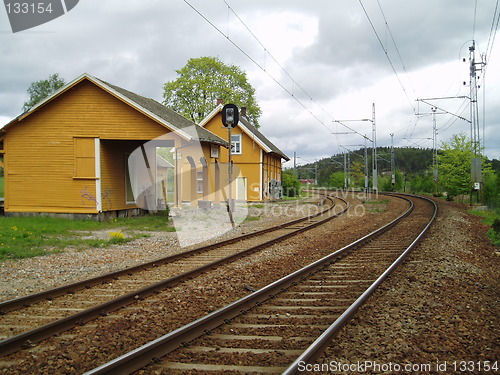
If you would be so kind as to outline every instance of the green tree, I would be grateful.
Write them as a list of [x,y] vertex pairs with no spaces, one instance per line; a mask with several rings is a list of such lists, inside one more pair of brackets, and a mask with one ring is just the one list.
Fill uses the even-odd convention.
[[345,186],[345,179],[344,172],[335,172],[330,175],[330,186],[336,188],[343,189]]
[[404,177],[400,170],[396,168],[395,173],[395,191],[402,191],[404,187]]
[[255,98],[255,90],[248,81],[246,74],[242,69],[234,65],[227,65],[217,58],[213,57],[190,58],[186,64],[181,70],[176,70],[178,78],[164,84],[164,104],[196,123],[201,122],[214,108],[217,99],[223,99],[225,103],[233,103],[240,107],[246,107],[248,119],[258,127],[261,110]]
[[296,171],[292,169],[285,169],[282,174],[282,183],[283,193],[285,196],[292,197],[299,196],[301,192],[301,187],[299,179],[298,179]]
[[60,78],[58,73],[56,73],[51,75],[48,79],[44,80],[36,81],[31,84],[27,90],[30,97],[28,101],[24,103],[23,108],[23,112],[26,112],[38,103],[65,85],[65,80],[62,78]]
[[484,179],[483,191],[483,195],[484,203],[493,208],[500,208],[500,177],[497,173],[493,172],[491,173],[487,173]]
[[470,191],[471,177],[471,160],[473,156],[471,141],[467,139],[465,134],[454,135],[450,143],[443,143],[441,152],[438,155],[438,163],[439,179],[442,186],[450,196],[456,196],[460,194],[464,194]]
[[355,161],[351,163],[350,173],[351,181],[351,185],[357,187],[364,187],[365,167],[365,166],[364,162],[359,161]]
[[[471,186],[471,162],[474,155],[472,148],[472,142],[468,139],[466,135],[462,134],[454,135],[450,143],[443,143],[441,152],[438,155],[438,161],[439,181],[448,194],[455,196],[470,192]],[[490,163],[483,156],[482,167],[482,171],[483,179],[488,179],[492,172]]]
[[397,169],[396,169],[394,174],[395,176],[395,182],[393,186],[392,181],[392,174],[388,174],[381,179],[381,181],[379,181],[379,185],[383,191],[401,191],[403,190],[404,178],[401,172]]
[[424,174],[414,176],[414,177],[410,182],[410,192],[415,193],[432,193],[434,190],[435,185],[433,180],[433,176],[432,175],[423,173]]

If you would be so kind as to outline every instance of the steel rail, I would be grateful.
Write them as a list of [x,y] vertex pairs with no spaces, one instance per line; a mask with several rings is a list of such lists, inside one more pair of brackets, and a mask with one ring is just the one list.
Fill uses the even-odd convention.
[[413,249],[423,238],[437,216],[438,208],[436,203],[430,199],[423,197],[407,194],[410,196],[417,197],[432,203],[434,210],[432,217],[424,228],[415,239],[403,252],[351,305],[347,310],[336,319],[334,323],[299,356],[281,375],[291,375],[299,373],[299,364],[304,363],[312,363],[330,344],[332,339],[339,331],[353,316],[387,277],[402,263]]
[[168,263],[184,258],[202,253],[223,246],[231,244],[267,233],[274,231],[312,219],[334,209],[335,203],[331,206],[313,215],[300,218],[275,226],[250,233],[245,234],[240,236],[200,247],[184,252],[172,255],[116,271],[111,272],[88,279],[87,279],[17,298],[0,302],[0,316],[6,313],[20,308],[27,307],[32,304],[45,300],[55,298],[65,294],[73,293],[89,286],[93,286],[114,279],[118,277],[149,268]]
[[167,334],[111,361],[85,373],[84,375],[94,375],[129,374],[149,364],[153,360],[164,356],[178,348],[185,345],[190,341],[213,329],[271,298],[274,298],[277,293],[286,291],[290,286],[294,286],[302,279],[322,268],[334,262],[359,246],[386,232],[411,213],[414,208],[413,202],[407,198],[399,197],[410,203],[410,208],[395,219],[378,229],[368,234],[348,245],[262,288],[251,294]]
[[[22,348],[30,347],[34,343],[41,341],[56,334],[67,330],[77,325],[82,325],[87,322],[116,310],[124,306],[134,303],[139,299],[143,299],[160,291],[174,286],[217,267],[223,264],[232,262],[236,260],[252,254],[262,249],[320,225],[323,223],[341,215],[347,211],[349,207],[349,203],[342,198],[336,198],[341,200],[346,204],[346,208],[340,212],[324,219],[294,230],[283,235],[229,256],[177,275],[126,294],[78,313],[9,338],[0,342],[0,356],[10,354]],[[280,225],[280,229],[295,224],[296,219],[287,225]],[[321,212],[320,215],[328,213],[334,206]],[[305,221],[319,216],[318,214],[300,221]]]

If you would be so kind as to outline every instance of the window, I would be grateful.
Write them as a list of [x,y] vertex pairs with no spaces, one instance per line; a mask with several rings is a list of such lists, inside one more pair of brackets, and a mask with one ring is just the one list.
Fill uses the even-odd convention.
[[232,154],[240,154],[242,153],[241,142],[241,134],[231,135],[232,149]]
[[94,138],[78,138],[74,137],[74,178],[87,179],[96,179],[96,159],[95,155],[96,147],[96,142]]
[[203,194],[204,190],[204,184],[203,171],[197,171],[197,193]]

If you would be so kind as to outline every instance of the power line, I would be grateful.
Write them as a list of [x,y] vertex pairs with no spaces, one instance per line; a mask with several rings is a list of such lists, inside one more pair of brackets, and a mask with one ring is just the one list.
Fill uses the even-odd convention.
[[383,10],[379,0],[376,0],[383,18],[388,31],[393,43],[403,69],[406,75],[408,81],[412,89],[413,93],[415,97],[417,96],[414,88],[409,77],[406,67],[404,63],[398,47],[390,27],[386,18]]
[[492,24],[490,29],[490,33],[488,39],[486,51],[486,56],[490,56],[492,51],[500,19],[500,14],[498,11],[499,0],[496,1],[495,10],[493,15]]
[[315,102],[312,96],[304,89],[278,61],[269,51],[250,28],[246,24],[242,19],[236,12],[228,3],[226,0],[222,0],[226,5],[228,7],[228,11],[231,11],[239,21],[256,41],[260,45],[264,51],[265,55],[269,55],[269,56],[293,83],[296,86],[315,104],[322,110],[323,110],[319,104]]
[[472,38],[474,41],[475,37],[475,31],[476,23],[477,7],[477,0],[475,0],[474,11],[473,25]]
[[395,74],[398,81],[411,107],[413,112],[415,113],[415,109],[401,80],[390,58],[387,50],[384,46],[367,11],[362,2],[362,0],[358,0],[365,14],[380,45],[392,69]]
[[[277,84],[314,118],[321,124],[330,132],[332,131],[326,124],[323,120],[322,120],[315,114],[295,95],[281,83],[273,76],[260,64],[245,51],[233,40],[229,37],[228,33],[226,34],[221,30],[195,7],[187,0],[183,1],[218,32],[222,35],[242,53],[260,69],[265,73]],[[333,116],[331,115],[312,99],[312,97],[293,80],[294,83],[304,91],[315,104],[325,113],[333,119]],[[238,17],[232,8],[229,8],[238,18],[242,23],[241,18]],[[267,53],[276,61],[269,52]],[[246,24],[245,27],[249,30]],[[251,34],[255,37],[255,36],[252,32]],[[226,2],[226,5],[230,6]],[[258,42],[262,45],[262,43]]]

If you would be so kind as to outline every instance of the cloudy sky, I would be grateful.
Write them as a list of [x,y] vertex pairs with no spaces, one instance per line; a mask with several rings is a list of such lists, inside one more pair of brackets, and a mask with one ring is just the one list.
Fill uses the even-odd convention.
[[[469,118],[468,99],[453,97],[469,95],[469,48],[476,39],[476,62],[486,53],[486,71],[478,73],[481,86],[478,93],[481,128],[486,156],[500,159],[500,65],[499,38],[493,43],[494,32],[493,19],[498,0],[430,0],[410,1],[388,0],[293,0],[281,1],[249,0],[80,0],[77,6],[65,15],[40,26],[13,34],[5,9],[0,9],[0,127],[17,116],[28,97],[26,90],[31,83],[58,73],[68,82],[85,72],[142,95],[162,101],[163,83],[176,79],[175,70],[183,67],[190,57],[216,56],[226,63],[240,66],[247,74],[263,111],[261,130],[291,158],[296,151],[299,165],[341,152],[343,146],[354,150],[364,143],[363,134],[371,138],[372,123],[368,121],[343,122],[359,134],[343,134],[351,131],[335,121],[371,119],[374,102],[378,146],[390,146],[392,132],[395,146],[432,147],[432,126],[431,105],[438,107],[436,118],[439,142],[448,141],[453,134],[462,132],[470,135],[470,124],[456,116]],[[443,98],[447,99],[420,101],[416,99]]]

